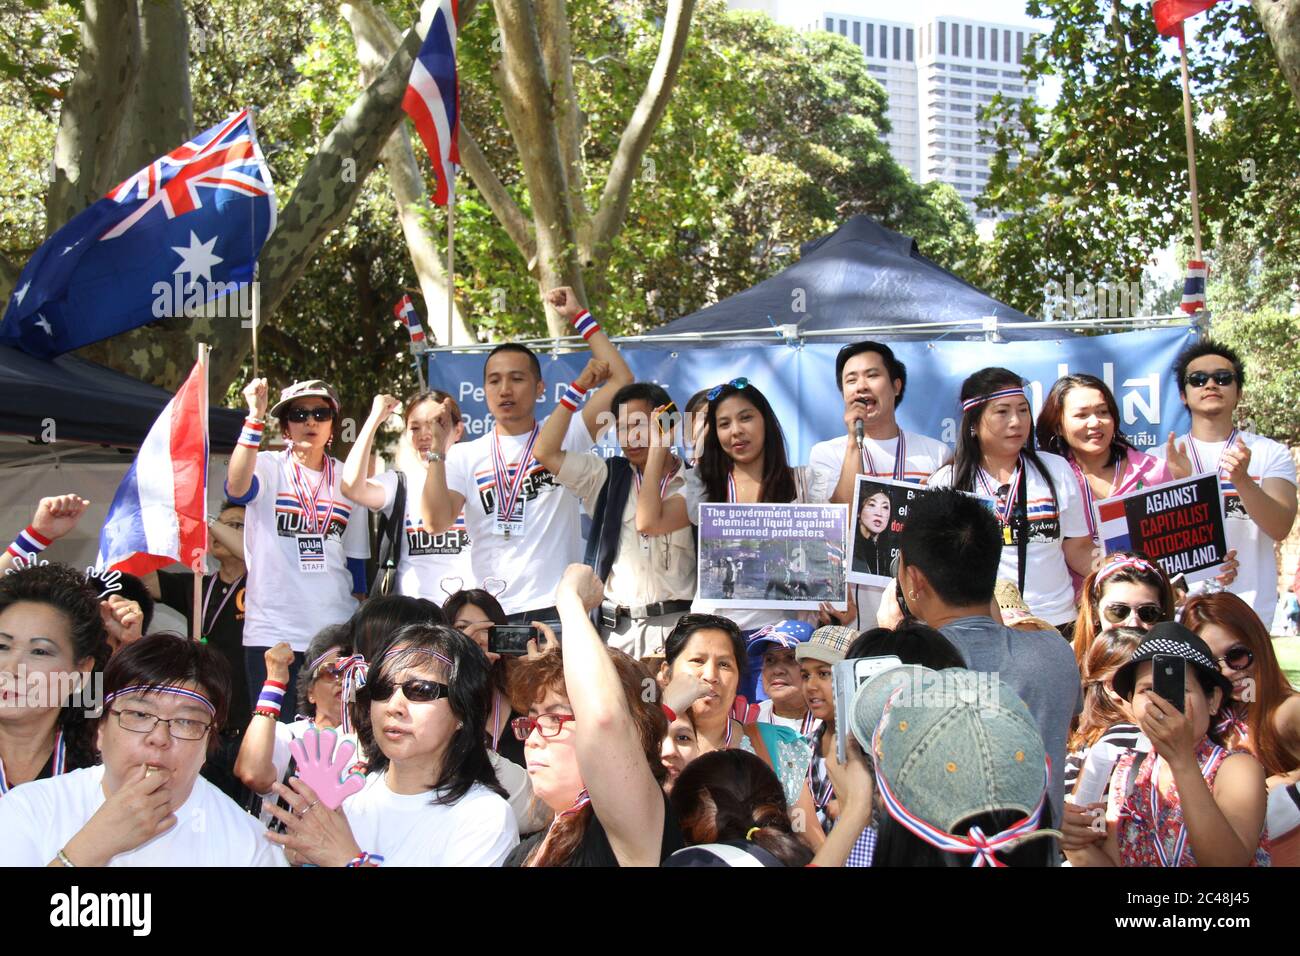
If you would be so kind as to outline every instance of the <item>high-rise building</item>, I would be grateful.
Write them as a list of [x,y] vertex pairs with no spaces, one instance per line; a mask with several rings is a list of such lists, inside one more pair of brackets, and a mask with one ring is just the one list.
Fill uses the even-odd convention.
[[1029,24],[1013,25],[953,16],[927,15],[904,19],[872,15],[874,11],[901,5],[844,0],[830,0],[835,6],[811,4],[798,0],[728,0],[730,7],[765,11],[778,23],[804,30],[821,29],[844,36],[862,51],[868,70],[889,94],[888,116],[892,129],[885,139],[893,157],[919,182],[938,180],[951,184],[974,213],[974,201],[987,185],[992,145],[980,145],[980,109],[988,105],[996,92],[1013,101],[1035,97],[1036,85],[1025,81],[1021,67],[1026,47],[1037,30]]

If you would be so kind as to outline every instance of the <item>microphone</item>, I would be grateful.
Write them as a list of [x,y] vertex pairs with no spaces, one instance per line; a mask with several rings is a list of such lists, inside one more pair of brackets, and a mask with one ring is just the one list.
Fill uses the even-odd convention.
[[865,431],[862,419],[856,419],[854,423],[855,437],[857,448],[862,451],[864,445]]

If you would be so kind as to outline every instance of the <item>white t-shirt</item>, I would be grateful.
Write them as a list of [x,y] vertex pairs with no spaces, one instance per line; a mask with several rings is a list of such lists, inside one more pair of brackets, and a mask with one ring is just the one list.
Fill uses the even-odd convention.
[[[1248,515],[1233,484],[1226,476],[1221,476],[1227,548],[1236,549],[1239,566],[1237,577],[1228,589],[1250,604],[1267,628],[1271,627],[1276,607],[1278,570],[1275,553],[1275,540],[1267,535]],[[1238,435],[1252,453],[1247,472],[1257,484],[1268,478],[1280,478],[1297,485],[1296,465],[1287,447],[1269,438],[1240,430]],[[1194,448],[1202,470],[1214,470],[1227,442],[1207,443],[1184,435],[1176,439],[1177,444],[1186,444],[1189,458]],[[1151,454],[1163,458],[1165,446],[1150,450]]]
[[[118,867],[166,867],[197,866],[210,867],[287,866],[282,850],[266,839],[259,823],[202,776],[196,779],[189,797],[176,812],[177,823],[170,829],[134,849],[114,856],[107,865]],[[101,765],[19,785],[0,800],[0,866],[47,866],[107,800],[102,786],[105,768]]]
[[506,800],[476,782],[455,805],[435,805],[431,791],[406,796],[393,793],[386,783],[386,772],[368,774],[364,789],[345,799],[342,808],[358,846],[366,852],[383,856],[383,866],[499,866],[519,841],[516,817]]
[[[691,612],[717,614],[733,621],[742,632],[758,629],[768,624],[788,619],[815,620],[815,612],[760,608],[716,607],[715,603],[697,598],[692,604]],[[685,501],[689,520],[698,527],[700,504],[709,501],[697,467],[686,472],[685,481],[680,493]],[[794,468],[797,493],[792,502],[805,503],[810,501],[816,492],[810,488],[810,473],[805,466]]]
[[[426,473],[421,470],[406,473],[407,492],[404,531],[397,571],[399,593],[407,596],[427,598],[440,605],[453,592],[475,586],[471,564],[471,547],[463,510],[449,530],[434,535],[423,525],[422,500]],[[385,496],[381,511],[386,515],[391,515],[397,488],[397,471],[390,470],[373,479],[384,487]]]
[[[446,456],[447,487],[465,497],[464,520],[474,545],[470,552],[474,586],[480,586],[489,578],[505,580],[505,588],[497,597],[506,615],[553,606],[558,583],[567,565],[583,560],[579,499],[562,487],[551,473],[534,460],[519,492],[524,509],[524,534],[494,534],[496,512],[493,449],[497,437],[494,429],[480,438],[454,445]],[[573,417],[562,444],[563,451],[586,452],[594,445],[581,415]],[[501,450],[511,478],[529,436],[500,436]]]
[[[1068,463],[1062,457],[1039,451],[1038,456],[1050,474],[1056,488],[1056,502],[1053,501],[1051,490],[1037,469],[1027,461],[1025,470],[1027,515],[1029,523],[1029,537],[1026,549],[1026,571],[1023,598],[1033,614],[1056,626],[1076,619],[1074,592],[1062,545],[1063,538],[1088,537],[1088,530],[1078,487]],[[1018,547],[1004,542],[997,577],[1014,582],[1019,580]],[[927,484],[937,487],[951,487],[953,467],[947,464],[933,475]],[[977,481],[974,493],[987,493]]]
[[[927,436],[903,431],[905,450],[904,480],[926,485],[930,476],[940,469],[951,454],[947,444]],[[811,449],[808,467],[813,476],[812,487],[823,495],[818,501],[829,501],[838,482],[849,442],[848,435],[841,435],[818,443]],[[862,473],[893,480],[896,462],[898,438],[881,441],[865,436],[864,444],[871,467]],[[856,626],[859,631],[874,628],[883,592],[882,588],[864,584],[850,584],[858,612]]]
[[[357,608],[352,576],[345,559],[369,557],[368,529],[363,512],[341,493],[342,462],[334,461],[334,481],[331,490],[322,489],[316,508],[319,522],[331,514],[323,542],[324,560],[311,561],[312,537],[294,487],[291,466],[284,452],[258,452],[251,499],[246,499],[244,541],[248,576],[243,641],[244,647],[269,647],[286,640],[296,652],[305,652],[313,636],[324,627],[346,621]],[[300,468],[309,493],[322,479],[322,473]],[[319,571],[303,570],[310,567],[321,567]]]

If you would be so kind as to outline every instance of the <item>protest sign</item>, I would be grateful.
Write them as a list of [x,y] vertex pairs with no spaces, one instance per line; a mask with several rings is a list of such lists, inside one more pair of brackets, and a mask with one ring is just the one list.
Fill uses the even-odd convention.
[[1120,551],[1130,551],[1141,554],[1158,564],[1171,578],[1183,573],[1189,582],[1213,577],[1222,563],[1227,549],[1219,474],[1205,473],[1172,482],[1138,490],[1096,502],[1094,507],[1100,545],[1104,554]]
[[805,609],[814,610],[826,600],[843,608],[847,600],[845,561],[848,514],[844,504],[799,504],[707,503],[700,506],[698,558],[698,599],[718,607]]

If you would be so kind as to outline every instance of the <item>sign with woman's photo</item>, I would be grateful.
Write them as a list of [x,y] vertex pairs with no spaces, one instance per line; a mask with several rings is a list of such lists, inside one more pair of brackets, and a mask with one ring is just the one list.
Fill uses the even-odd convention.
[[720,608],[736,607],[816,610],[823,601],[843,608],[847,602],[846,557],[847,511],[843,504],[807,504],[701,503],[698,548],[698,599]]
[[[936,490],[908,482],[903,482],[863,475],[859,475],[856,482],[852,514],[851,559],[847,577],[849,582],[884,587],[892,581],[891,566],[898,551],[898,542],[911,505],[922,497]],[[983,496],[973,495],[991,508],[995,507],[992,499]]]

